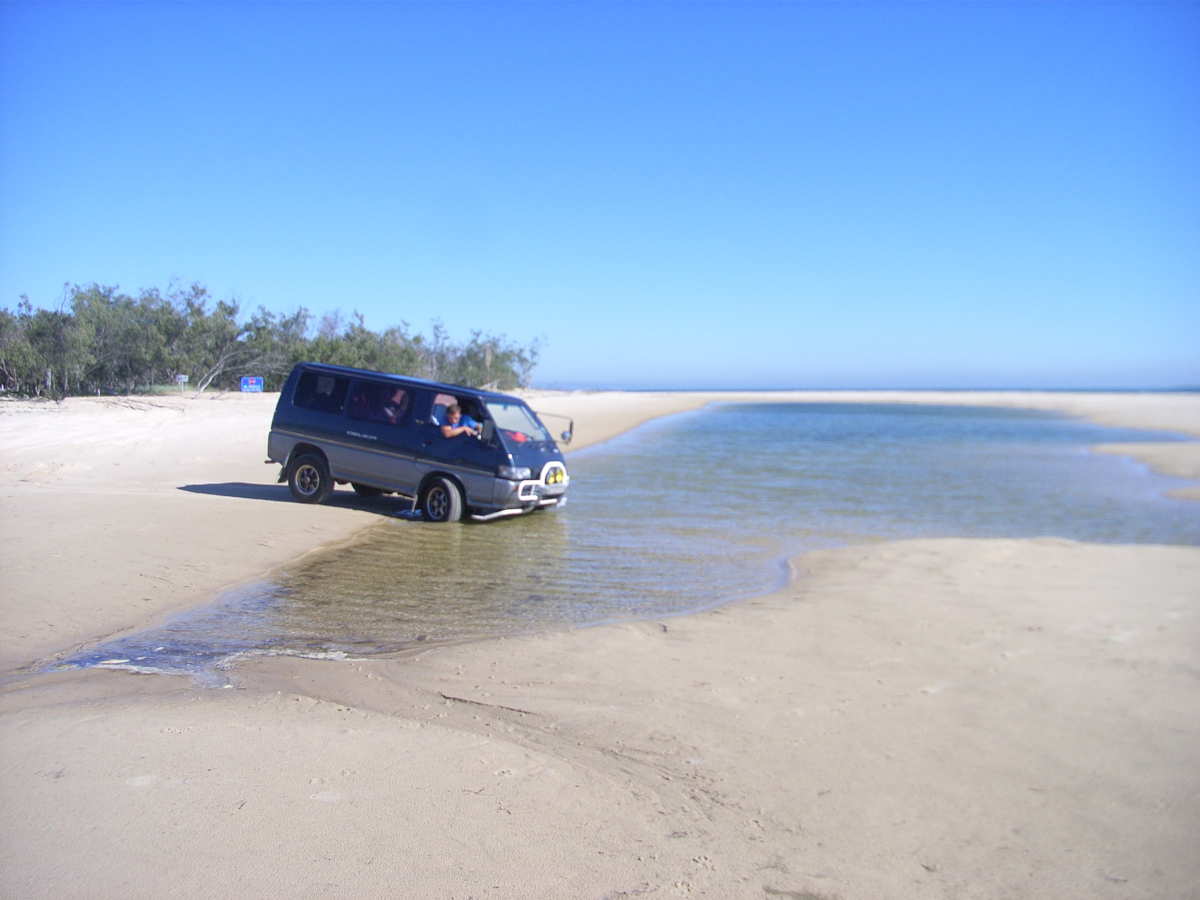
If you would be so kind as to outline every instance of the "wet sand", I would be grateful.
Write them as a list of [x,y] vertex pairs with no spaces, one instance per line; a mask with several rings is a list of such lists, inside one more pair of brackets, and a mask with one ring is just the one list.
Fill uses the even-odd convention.
[[[809,554],[795,561],[796,577],[780,593],[681,618],[476,643],[369,661],[257,660],[240,671],[241,690],[200,691],[183,679],[98,671],[12,677],[15,668],[181,607],[372,525],[386,509],[351,500],[316,509],[292,503],[263,455],[274,396],[0,405],[0,458],[3,462],[3,651],[0,894],[49,897],[160,896],[608,897],[639,893],[725,897],[1192,896],[1200,877],[1194,838],[1200,831],[1200,548],[1094,546],[1063,541],[909,541]],[[1200,435],[1200,399],[1196,395],[818,394],[783,399],[997,404],[1052,409],[1102,422]],[[774,399],[760,394],[537,394],[534,408],[574,414],[578,446],[608,438],[645,419],[720,399]],[[1199,444],[1141,445],[1137,456],[1169,473],[1195,476]]]

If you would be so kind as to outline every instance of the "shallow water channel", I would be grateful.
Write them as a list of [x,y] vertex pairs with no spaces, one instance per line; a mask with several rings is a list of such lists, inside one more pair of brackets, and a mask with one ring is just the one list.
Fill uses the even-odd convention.
[[1200,504],[1167,498],[1164,491],[1189,483],[1157,475],[1138,463],[1086,449],[1097,443],[1179,439],[1170,435],[1100,427],[1044,413],[1006,409],[888,405],[772,404],[716,406],[655,421],[604,444],[568,456],[572,481],[567,508],[484,524],[430,525],[398,513],[348,545],[310,556],[266,581],[223,593],[210,604],[175,616],[158,625],[82,651],[56,664],[188,673],[211,680],[247,653],[376,655],[431,643],[688,612],[771,590],[784,583],[787,557],[804,550],[855,542],[912,537],[1063,537],[1095,542],[1200,545]]

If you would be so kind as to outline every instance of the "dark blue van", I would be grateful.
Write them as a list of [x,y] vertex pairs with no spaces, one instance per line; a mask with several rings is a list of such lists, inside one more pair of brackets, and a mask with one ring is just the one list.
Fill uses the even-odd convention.
[[[295,499],[307,503],[325,502],[337,484],[348,483],[364,497],[391,491],[412,498],[427,521],[487,520],[565,504],[569,479],[561,451],[536,414],[523,400],[504,394],[357,369],[302,362],[293,369],[281,391],[269,435],[268,457],[283,466],[279,481],[286,480]],[[560,436],[569,443],[571,427]]]

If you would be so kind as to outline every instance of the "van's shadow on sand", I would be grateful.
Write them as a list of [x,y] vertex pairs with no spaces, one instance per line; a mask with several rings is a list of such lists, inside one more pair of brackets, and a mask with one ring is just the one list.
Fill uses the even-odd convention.
[[[197,494],[274,502],[297,503],[285,484],[270,485],[236,482],[207,484],[192,484],[180,486],[179,490]],[[413,504],[412,500],[393,495],[365,498],[350,490],[335,490],[325,505],[375,513],[384,516],[406,518],[413,516]]]

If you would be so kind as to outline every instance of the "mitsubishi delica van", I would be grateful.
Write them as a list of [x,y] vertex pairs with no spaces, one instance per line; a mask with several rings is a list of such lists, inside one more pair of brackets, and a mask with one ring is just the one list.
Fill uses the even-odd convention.
[[[269,461],[281,464],[280,482],[286,481],[295,500],[321,504],[331,496],[335,485],[348,483],[363,497],[390,491],[412,499],[427,521],[446,522],[467,518],[483,521],[565,504],[569,478],[560,450],[534,411],[519,398],[487,391],[338,366],[302,362],[294,367],[283,387],[272,422],[268,445]],[[475,426],[447,438],[442,426],[450,424],[448,410],[455,406],[458,425]],[[569,443],[573,422],[560,437]]]

